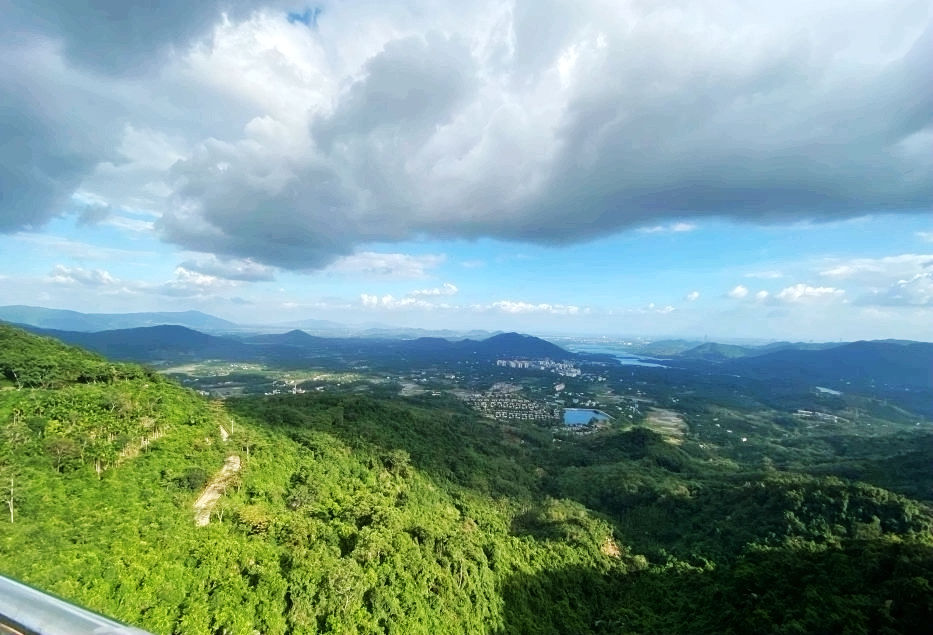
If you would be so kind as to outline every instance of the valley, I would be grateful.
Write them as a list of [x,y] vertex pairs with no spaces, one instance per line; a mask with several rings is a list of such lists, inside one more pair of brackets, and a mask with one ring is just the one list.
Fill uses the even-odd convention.
[[[580,368],[578,377],[556,375],[541,365],[499,366],[515,355],[516,341],[535,359],[535,338],[505,338],[505,349],[475,355],[475,345],[457,359],[447,344],[432,363],[386,358],[378,347],[425,349],[424,343],[376,344],[374,355],[342,370],[327,354],[313,355],[303,370],[295,352],[286,360],[153,360],[160,372],[115,362],[0,324],[0,478],[12,478],[12,521],[0,533],[2,572],[156,633],[520,632],[643,633],[852,631],[910,632],[931,617],[922,598],[933,574],[933,424],[882,395],[817,389],[809,380],[777,386],[722,376],[670,361],[665,368],[613,364],[611,359],[567,353],[558,359]],[[595,426],[564,426],[562,408],[596,408],[614,417]],[[819,572],[804,588],[793,583],[802,570]]]

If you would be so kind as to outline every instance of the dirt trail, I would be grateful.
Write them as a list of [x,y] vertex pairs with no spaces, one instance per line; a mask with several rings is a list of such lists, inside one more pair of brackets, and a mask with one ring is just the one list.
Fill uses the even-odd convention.
[[214,476],[194,504],[196,526],[205,526],[209,524],[211,512],[219,499],[223,494],[227,485],[233,476],[240,470],[241,464],[239,456],[231,455],[226,458],[224,465]]

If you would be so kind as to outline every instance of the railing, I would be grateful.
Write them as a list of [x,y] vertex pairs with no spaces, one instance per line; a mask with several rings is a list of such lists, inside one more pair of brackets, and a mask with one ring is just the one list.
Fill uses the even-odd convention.
[[27,635],[151,635],[145,631],[124,625],[116,621],[79,607],[14,580],[0,576],[0,634]]

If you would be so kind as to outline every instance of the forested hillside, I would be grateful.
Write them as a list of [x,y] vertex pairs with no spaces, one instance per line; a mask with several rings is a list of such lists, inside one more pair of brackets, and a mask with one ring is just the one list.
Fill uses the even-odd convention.
[[[839,476],[779,470],[764,461],[739,463],[689,441],[676,446],[646,428],[610,429],[584,438],[526,424],[505,425],[481,418],[456,402],[345,394],[280,395],[210,402],[138,366],[120,364],[0,325],[0,475],[9,514],[0,523],[0,571],[155,633],[748,633],[921,633],[933,620],[933,516],[926,503]],[[196,507],[209,522],[196,526]],[[892,473],[890,487],[904,485]]]

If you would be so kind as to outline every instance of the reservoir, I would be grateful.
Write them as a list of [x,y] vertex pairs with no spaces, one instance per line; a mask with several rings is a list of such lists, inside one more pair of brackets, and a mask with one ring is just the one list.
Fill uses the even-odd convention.
[[575,426],[586,425],[593,419],[600,421],[608,421],[612,418],[601,410],[574,408],[565,408],[563,411],[563,421],[565,425]]
[[614,346],[610,343],[602,344],[574,343],[565,344],[567,350],[577,353],[591,353],[612,355],[618,360],[621,365],[666,368],[665,364],[660,363],[662,360],[633,353],[625,347],[621,346]]

